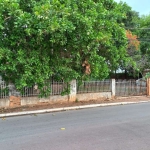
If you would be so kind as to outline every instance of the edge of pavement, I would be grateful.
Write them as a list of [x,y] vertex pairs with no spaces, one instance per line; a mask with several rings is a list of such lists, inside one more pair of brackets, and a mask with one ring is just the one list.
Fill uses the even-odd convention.
[[130,102],[122,102],[108,103],[98,104],[84,105],[80,106],[66,107],[59,108],[47,109],[40,110],[28,111],[20,112],[8,113],[0,114],[0,118],[9,117],[17,116],[37,114],[47,113],[56,112],[62,111],[73,110],[82,109],[89,108],[100,107],[111,106],[124,105],[131,104],[146,103],[150,102],[150,100],[145,100],[147,101]]

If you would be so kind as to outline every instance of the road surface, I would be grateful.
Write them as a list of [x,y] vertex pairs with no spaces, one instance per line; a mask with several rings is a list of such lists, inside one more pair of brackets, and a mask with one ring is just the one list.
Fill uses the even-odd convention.
[[61,112],[27,116],[12,117],[4,119],[0,118],[0,150],[150,150],[150,103],[142,103],[144,104],[122,105],[120,106],[102,107],[79,110]]

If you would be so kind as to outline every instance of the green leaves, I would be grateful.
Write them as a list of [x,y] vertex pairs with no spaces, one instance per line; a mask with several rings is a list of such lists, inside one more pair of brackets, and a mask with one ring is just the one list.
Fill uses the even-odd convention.
[[118,17],[121,18],[121,14],[118,10],[118,5],[112,1],[108,0],[99,0],[95,2],[94,0],[81,1],[71,0],[73,1],[65,0],[51,0],[53,1],[45,0],[17,0],[13,2],[10,0],[0,0],[0,36],[1,40],[0,45],[2,51],[0,51],[0,61],[1,65],[0,72],[5,79],[15,83],[17,88],[20,89],[25,86],[30,86],[36,83],[42,91],[46,80],[52,78],[59,80],[63,80],[67,82],[71,81],[73,79],[83,79],[85,76],[84,69],[82,64],[86,59],[90,63],[91,69],[91,75],[86,75],[86,78],[97,78],[102,79],[107,77],[109,71],[117,67],[120,61],[125,59],[126,55],[125,51],[126,45],[125,31],[117,21]]

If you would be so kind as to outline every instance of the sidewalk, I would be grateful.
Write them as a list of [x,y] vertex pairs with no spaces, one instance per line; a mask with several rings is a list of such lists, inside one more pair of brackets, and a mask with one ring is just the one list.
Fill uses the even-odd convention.
[[143,103],[150,102],[150,97],[144,96],[137,96],[133,97],[121,97],[114,99],[101,99],[88,101],[74,102],[58,103],[52,104],[48,103],[44,103],[36,105],[24,106],[16,108],[0,108],[0,118],[16,116],[25,115],[37,114],[42,113],[46,113],[62,111],[70,110],[83,109],[88,108],[101,107],[108,106],[121,105],[132,104]]

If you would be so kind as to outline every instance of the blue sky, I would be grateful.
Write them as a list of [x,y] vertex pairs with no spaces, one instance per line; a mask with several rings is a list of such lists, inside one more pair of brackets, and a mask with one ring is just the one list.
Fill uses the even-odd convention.
[[[122,1],[127,3],[131,8],[132,6],[132,9],[138,12],[139,12],[140,15],[149,15],[150,13],[150,0],[122,0]],[[120,0],[119,0],[115,0],[113,1],[120,2]]]

